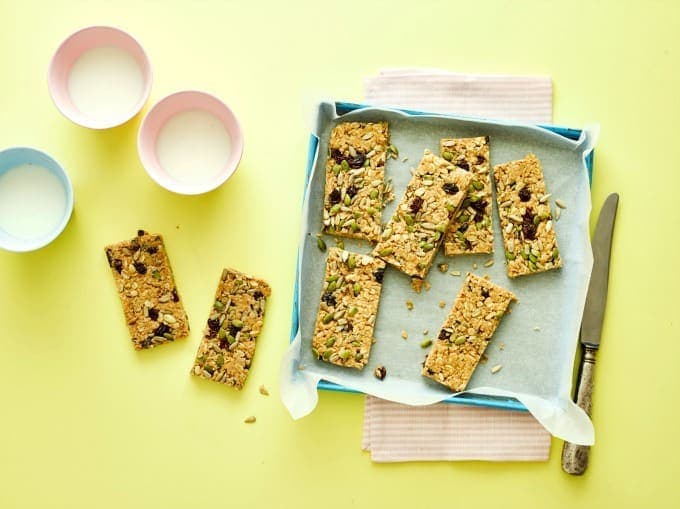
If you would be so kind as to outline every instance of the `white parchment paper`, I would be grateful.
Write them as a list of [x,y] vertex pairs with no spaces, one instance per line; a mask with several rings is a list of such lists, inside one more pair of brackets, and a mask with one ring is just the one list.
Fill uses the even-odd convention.
[[[544,129],[528,125],[436,115],[411,115],[383,108],[365,108],[337,117],[334,103],[320,103],[314,134],[321,139],[304,202],[299,261],[299,333],[284,355],[281,374],[282,401],[295,419],[311,413],[317,403],[316,383],[323,379],[381,398],[409,405],[427,405],[449,398],[452,394],[448,389],[420,375],[421,365],[428,351],[419,345],[425,337],[435,338],[462,284],[466,271],[489,276],[493,282],[515,293],[519,300],[501,323],[487,349],[488,363],[476,369],[466,392],[516,398],[555,436],[580,444],[593,444],[593,427],[587,415],[572,402],[570,395],[572,370],[579,329],[592,263],[592,255],[589,237],[590,191],[584,159],[592,149],[597,135],[597,128],[585,128],[579,141],[572,141]],[[524,157],[530,151],[542,161],[548,192],[568,205],[555,225],[564,268],[512,280],[506,276],[502,241],[495,202],[494,207],[495,252],[491,255],[469,255],[445,257],[441,249],[427,278],[432,288],[417,295],[411,288],[409,278],[387,266],[375,329],[375,339],[368,365],[361,371],[334,366],[315,359],[311,351],[311,342],[321,290],[326,255],[317,248],[315,235],[321,230],[325,158],[330,130],[339,121],[388,121],[392,143],[399,149],[399,160],[388,159],[385,176],[392,179],[396,198],[383,212],[383,222],[390,218],[411,176],[409,169],[417,165],[425,149],[438,153],[440,138],[490,135],[491,165]],[[346,249],[362,253],[370,253],[372,245],[344,239]],[[372,375],[376,365],[384,365],[389,373],[383,382]],[[440,263],[449,263],[448,273],[441,273],[435,266]],[[490,367],[502,364],[502,370],[492,375]],[[404,302],[411,299],[415,309],[408,311]],[[325,239],[329,247],[335,244],[328,235]],[[400,336],[404,329],[409,334],[406,341]],[[451,271],[461,271],[461,277],[451,276]],[[495,260],[492,267],[483,266],[490,259]],[[446,304],[442,310],[438,304],[443,300]]]

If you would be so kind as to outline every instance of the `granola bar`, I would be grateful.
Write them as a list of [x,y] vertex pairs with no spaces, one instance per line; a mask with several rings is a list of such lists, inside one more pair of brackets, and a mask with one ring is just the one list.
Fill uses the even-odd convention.
[[262,329],[266,301],[271,293],[270,286],[264,281],[231,269],[224,269],[219,282],[211,312],[209,316],[191,373],[200,377],[235,387],[240,390],[246,381],[254,354],[257,339]]
[[322,294],[312,342],[313,353],[320,359],[336,365],[361,369],[367,364],[373,339],[373,333],[385,266],[383,261],[370,256],[353,253],[333,247],[329,248]]
[[563,266],[559,253],[552,215],[540,162],[533,154],[529,154],[523,159],[495,166],[494,171],[498,208],[507,262],[507,272],[510,278],[555,269]]
[[441,156],[458,167],[468,171],[473,175],[473,179],[468,190],[468,194],[461,207],[451,222],[445,236],[444,247],[446,256],[464,254],[493,253],[492,207],[490,169],[489,136],[482,137],[453,139],[441,139],[440,144]]
[[381,258],[409,276],[420,281],[425,277],[431,265],[451,219],[465,198],[472,178],[470,173],[456,167],[447,161],[426,150],[417,168],[394,215],[383,230],[380,240],[374,250],[373,255]]
[[136,238],[105,247],[105,251],[123,307],[125,318],[135,350],[147,349],[188,336],[189,330],[187,316],[177,291],[172,270],[166,252],[162,237],[139,230]]
[[326,233],[376,242],[380,236],[383,201],[386,152],[389,143],[388,126],[386,122],[374,123],[344,122],[339,124],[332,130],[329,141],[329,151],[326,163],[326,174],[323,219],[323,228]]
[[433,346],[423,365],[422,375],[432,379],[448,387],[456,393],[465,389],[472,374],[480,360],[495,330],[511,302],[517,299],[512,293],[494,284],[490,280],[468,273],[466,278],[449,314],[445,321]]

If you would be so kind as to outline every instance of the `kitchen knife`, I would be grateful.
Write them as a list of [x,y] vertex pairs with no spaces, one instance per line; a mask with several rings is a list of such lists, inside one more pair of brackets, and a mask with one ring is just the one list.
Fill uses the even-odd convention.
[[[587,293],[581,327],[580,338],[583,350],[578,379],[576,403],[590,416],[591,412],[596,354],[600,344],[607,294],[610,257],[613,231],[619,198],[618,194],[614,193],[609,195],[602,206],[592,241],[593,258],[594,258],[591,276]],[[575,475],[580,475],[584,473],[588,464],[589,452],[589,446],[577,445],[565,441],[562,453],[562,467],[565,472]]]

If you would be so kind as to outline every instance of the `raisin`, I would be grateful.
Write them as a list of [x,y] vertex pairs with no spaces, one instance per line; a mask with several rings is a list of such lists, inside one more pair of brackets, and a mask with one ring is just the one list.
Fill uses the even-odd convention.
[[106,249],[106,254],[109,265],[111,267],[113,263],[113,254],[111,250],[110,249]]
[[357,194],[358,190],[354,185],[350,185],[347,189],[347,195],[349,195],[351,199],[352,198]]
[[489,296],[489,291],[487,289],[483,288],[482,287],[481,294],[483,298],[488,298]]
[[158,320],[159,312],[158,310],[152,307],[148,310],[149,319],[150,318],[155,321],[157,321]]
[[485,211],[488,204],[487,201],[483,200],[478,200],[478,201],[470,203],[470,207],[479,212],[483,212]]
[[382,283],[383,281],[385,269],[384,267],[376,270],[373,274],[374,278],[377,282]]
[[466,171],[469,171],[470,168],[468,163],[466,161],[463,161],[455,163],[456,166]]
[[145,349],[150,348],[152,344],[153,335],[150,335],[141,342],[141,347]]
[[536,225],[534,224],[534,220],[535,214],[530,210],[532,209],[527,209],[524,215],[523,214],[522,230],[525,240],[534,240],[536,235]]
[[464,239],[465,246],[467,250],[471,250],[472,249],[472,245],[470,241],[468,239]]
[[452,333],[449,331],[445,329],[442,329],[439,334],[438,338],[444,340],[448,340],[451,336]]
[[254,291],[253,297],[258,300],[263,298],[263,296],[262,292],[258,291],[256,291],[255,293]]
[[336,189],[333,189],[329,195],[329,203],[332,205],[339,203],[341,199],[341,193],[339,189],[335,188]]
[[479,222],[483,221],[484,217],[484,216],[481,212],[477,211],[476,212],[474,218],[474,222]]
[[114,259],[113,262],[113,268],[120,274],[122,271],[123,266],[122,265],[122,261],[119,259]]
[[478,155],[477,158],[477,165],[480,165],[485,163],[486,162],[486,158],[484,156]]
[[141,236],[145,235],[145,231],[141,229],[140,228],[137,232],[137,235],[141,237]]
[[353,324],[351,323],[347,323],[346,326],[346,330],[349,332],[353,332]]
[[228,333],[230,335],[233,337],[237,337],[236,336],[241,329],[234,326],[235,325],[230,325]]
[[216,319],[208,319],[207,324],[211,332],[216,332],[219,330],[220,326],[219,319],[215,318]]
[[130,243],[130,246],[133,251],[137,251],[140,249],[140,245],[138,240],[135,238],[136,239],[132,239]]
[[223,339],[219,341],[219,347],[222,349],[228,349],[228,347],[229,345],[227,340],[225,339]]
[[146,248],[147,253],[152,254],[152,255],[157,253],[158,250],[156,246],[150,246]]
[[421,197],[417,196],[413,199],[413,200],[410,205],[410,209],[412,213],[416,213],[421,209],[424,202],[424,201]]
[[322,297],[322,301],[326,303],[327,305],[332,307],[336,306],[336,300],[334,296],[333,296],[331,292],[324,292],[323,296]]
[[531,198],[531,194],[529,190],[525,187],[519,191],[519,197],[522,202],[527,202]]
[[133,264],[135,269],[138,273],[143,275],[147,273],[147,268],[145,264],[141,262],[135,261]]
[[463,234],[467,231],[470,225],[470,223],[464,223],[459,227],[457,231]]
[[179,298],[176,288],[173,288],[172,292],[171,292],[173,300],[173,302],[179,302],[180,299]]
[[165,334],[171,332],[171,330],[169,326],[164,323],[161,323],[154,331],[154,335],[157,336],[161,336],[161,337]]
[[347,161],[351,169],[357,169],[363,167],[363,166],[365,162],[365,156],[363,153],[357,152],[356,156],[348,158]]
[[459,187],[455,184],[449,183],[445,183],[442,187],[445,192],[446,193],[451,195],[455,194],[459,192]]
[[333,149],[331,152],[331,158],[333,158],[337,164],[341,164],[343,160],[347,159],[347,156],[345,156],[337,149]]

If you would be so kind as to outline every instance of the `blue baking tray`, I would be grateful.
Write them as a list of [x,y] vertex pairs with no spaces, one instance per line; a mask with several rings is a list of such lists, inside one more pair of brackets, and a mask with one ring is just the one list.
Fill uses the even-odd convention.
[[[513,398],[489,396],[465,393],[454,397],[452,396],[443,401],[449,403],[521,411],[527,411],[526,407],[520,402]],[[296,261],[296,273],[291,324],[290,343],[294,340],[299,330],[299,317],[298,313],[299,291],[298,281],[299,277]],[[318,137],[312,134],[310,138],[304,184],[304,197],[308,186],[319,142]],[[579,140],[583,130],[560,126],[542,124],[538,126],[572,140]],[[335,108],[338,115],[342,115],[360,109],[372,107],[370,105],[347,102],[335,102]],[[359,394],[362,392],[324,380],[320,380],[317,387],[324,390]],[[406,109],[396,109],[402,112],[412,116],[427,115],[449,117],[449,115]],[[586,164],[589,180],[592,185],[593,160],[594,150],[586,158]],[[456,118],[468,118],[474,120],[489,120],[484,118],[456,115]]]

